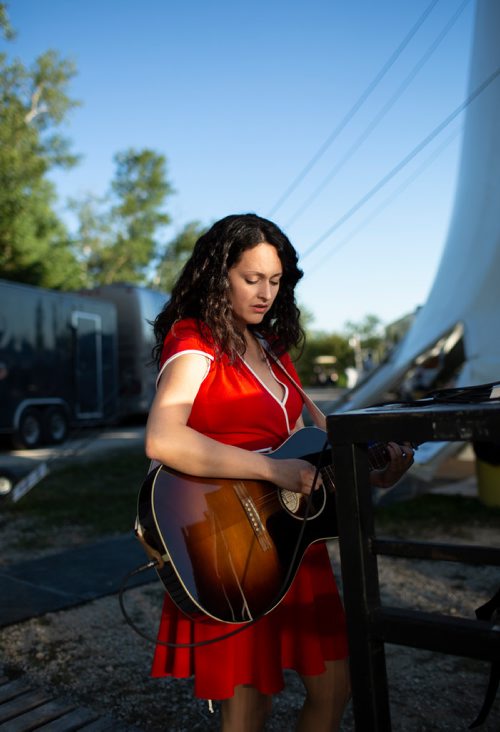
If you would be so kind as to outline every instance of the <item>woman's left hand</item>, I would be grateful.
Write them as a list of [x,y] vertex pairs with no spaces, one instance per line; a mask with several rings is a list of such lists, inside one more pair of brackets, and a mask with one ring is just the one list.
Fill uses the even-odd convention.
[[372,485],[380,488],[388,488],[394,485],[398,481],[414,462],[414,451],[410,443],[399,444],[394,442],[390,442],[386,445],[390,460],[384,469],[371,471],[370,476],[370,481]]

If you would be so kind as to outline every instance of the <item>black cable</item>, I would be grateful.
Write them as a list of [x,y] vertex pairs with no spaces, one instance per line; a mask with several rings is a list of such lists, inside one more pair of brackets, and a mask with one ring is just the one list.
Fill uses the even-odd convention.
[[[436,404],[444,405],[463,404],[474,405],[500,401],[500,382],[493,382],[477,385],[442,389],[431,391],[425,396],[416,400],[408,400],[393,402],[384,402],[377,404],[371,405],[369,409],[388,408],[404,408],[427,407]],[[498,389],[498,396],[492,396],[493,389]]]
[[460,6],[410,72],[399,86],[396,91],[371,121],[365,129],[334,167],[295,213],[285,224],[285,229],[289,228],[307,209],[322,191],[335,177],[392,108],[398,99],[410,85],[415,77],[444,39],[468,4],[471,0],[463,0]]
[[301,255],[301,260],[310,254],[326,239],[337,229],[350,218],[380,190],[398,173],[439,134],[500,75],[500,67],[499,67],[489,76],[447,117],[430,133],[404,158],[371,189],[310,246]]
[[446,138],[446,139],[424,162],[420,167],[416,170],[374,210],[353,230],[324,255],[312,266],[308,267],[303,279],[309,277],[328,259],[339,251],[347,244],[381,213],[419,177],[445,150],[463,129],[462,125]]
[[297,538],[287,573],[276,596],[267,609],[251,620],[246,622],[241,626],[230,632],[207,640],[189,643],[176,643],[158,640],[140,630],[135,624],[126,611],[123,597],[129,581],[132,577],[150,569],[155,568],[157,563],[153,560],[143,565],[138,566],[127,573],[121,584],[118,595],[120,608],[127,624],[141,637],[154,644],[174,648],[194,648],[209,645],[232,637],[246,630],[260,620],[281,601],[288,588],[291,579],[291,575],[301,544],[310,512],[314,495],[315,488],[320,474],[322,460],[329,442],[325,441],[318,458],[310,494],[307,501],[301,528]]
[[500,389],[500,382],[491,382],[472,386],[449,388],[442,389],[430,392],[427,396],[440,403],[461,403],[470,404],[486,402],[495,402],[500,401],[500,395],[492,397],[491,394],[495,388]]
[[266,216],[271,218],[287,199],[326,151],[344,128],[357,112],[398,58],[425,20],[439,0],[432,0],[418,20],[374,78],[339,124],[321,146],[315,154],[298,175],[292,182]]
[[123,596],[126,589],[131,589],[126,587],[129,580],[134,576],[142,572],[150,569],[156,567],[156,562],[152,561],[131,570],[125,577],[119,591],[119,602],[122,613],[126,622],[138,635],[152,643],[158,645],[175,648],[193,648],[212,644],[231,637],[245,630],[254,624],[264,616],[268,611],[264,612],[257,617],[228,633],[209,640],[189,643],[176,643],[164,641],[160,641],[156,638],[145,633],[138,628],[128,614],[125,608],[124,603]]

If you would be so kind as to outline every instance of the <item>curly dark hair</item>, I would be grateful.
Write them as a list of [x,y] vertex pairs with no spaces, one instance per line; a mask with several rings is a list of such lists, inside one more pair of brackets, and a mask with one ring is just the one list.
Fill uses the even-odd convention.
[[274,351],[280,354],[303,343],[304,334],[299,322],[300,312],[295,301],[294,289],[303,274],[298,267],[298,256],[288,238],[274,223],[255,214],[250,213],[228,216],[218,221],[197,240],[190,258],[182,270],[172,291],[170,299],[154,321],[156,344],[153,349],[153,360],[159,364],[165,336],[177,321],[184,318],[197,318],[204,335],[211,338],[218,356],[225,352],[232,361],[245,352],[245,341],[243,335],[236,325],[231,305],[228,272],[239,260],[243,252],[265,242],[275,247],[283,268],[278,295],[257,330],[272,342]]

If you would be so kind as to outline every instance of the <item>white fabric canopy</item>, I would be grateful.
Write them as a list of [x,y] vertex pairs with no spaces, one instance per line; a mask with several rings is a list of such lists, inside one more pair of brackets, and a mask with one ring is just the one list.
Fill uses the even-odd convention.
[[[371,376],[350,393],[335,412],[367,407],[381,400],[386,392],[398,384],[417,358],[458,324],[462,323],[465,362],[455,386],[472,385],[500,380],[500,93],[500,75],[466,108],[462,150],[453,212],[441,261],[427,301],[417,314],[411,328],[388,362],[374,371]],[[468,93],[472,93],[500,67],[500,0],[477,0]],[[442,445],[431,445],[415,457],[422,462],[432,461],[442,450]]]

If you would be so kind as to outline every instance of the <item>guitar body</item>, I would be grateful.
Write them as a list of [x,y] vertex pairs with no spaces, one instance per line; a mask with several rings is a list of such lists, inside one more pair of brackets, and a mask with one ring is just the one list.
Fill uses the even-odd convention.
[[[139,493],[138,517],[146,542],[165,558],[165,566],[156,570],[167,591],[180,609],[190,615],[202,613],[218,620],[233,623],[241,623],[268,612],[282,600],[294,577],[307,547],[317,541],[338,536],[333,485],[323,477],[324,485],[314,493],[308,510],[308,497],[282,490],[269,483],[251,480],[199,478],[178,473],[161,465],[148,475]],[[307,427],[292,435],[280,448],[268,456],[278,459],[302,458],[316,465],[321,456],[326,463],[332,462],[329,446],[322,454],[326,439],[324,431],[313,427]]]

